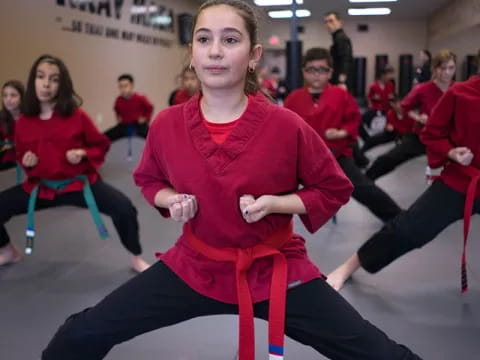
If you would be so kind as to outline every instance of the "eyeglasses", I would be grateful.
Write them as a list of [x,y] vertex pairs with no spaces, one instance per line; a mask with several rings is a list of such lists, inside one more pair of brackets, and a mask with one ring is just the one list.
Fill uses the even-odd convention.
[[311,66],[304,69],[305,72],[309,74],[326,74],[332,69],[329,67],[322,66],[318,67],[315,67]]

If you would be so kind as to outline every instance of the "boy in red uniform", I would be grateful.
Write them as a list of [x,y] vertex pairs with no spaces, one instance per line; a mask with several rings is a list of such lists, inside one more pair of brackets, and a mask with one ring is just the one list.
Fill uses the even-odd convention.
[[[375,82],[371,84],[368,93],[369,108],[362,116],[361,123],[359,127],[359,134],[366,145],[373,137],[377,136],[373,141],[375,143],[380,139],[383,139],[387,136],[381,136],[379,139],[378,134],[385,135],[383,132],[379,132],[379,126],[386,126],[386,114],[391,109],[390,102],[394,99],[395,90],[393,80],[393,68],[387,64],[380,71]],[[363,153],[364,150],[355,145],[354,148],[354,160],[358,167],[366,167],[370,161]]]
[[333,70],[330,54],[326,49],[318,48],[313,48],[307,51],[303,61],[303,73],[306,86],[291,93],[285,101],[285,107],[299,114],[323,139],[332,152],[341,167],[354,186],[352,197],[368,208],[384,222],[394,218],[401,210],[395,202],[360,171],[353,161],[352,156],[352,145],[357,140],[360,117],[360,111],[353,97],[342,88],[328,84]]
[[[257,44],[255,15],[247,3],[239,0],[212,0],[202,5],[193,27],[192,61],[202,85],[202,92],[185,104],[169,108],[159,114],[153,123],[141,161],[134,175],[147,200],[164,215],[186,223],[176,245],[161,256],[161,261],[114,292],[95,307],[71,317],[59,331],[43,354],[43,360],[97,360],[103,358],[113,346],[143,333],[196,317],[217,314],[240,314],[239,360],[253,360],[255,356],[253,324],[254,316],[270,320],[269,347],[270,359],[284,359],[283,338],[285,333],[328,357],[357,360],[390,359],[420,359],[406,348],[397,344],[361,317],[323,280],[318,268],[308,259],[303,238],[292,233],[292,214],[299,214],[310,232],[316,231],[348,200],[352,187],[321,139],[303,120],[293,113],[270,103],[259,91],[255,70],[263,49]],[[305,186],[299,191],[299,182]]]
[[117,98],[114,105],[114,109],[117,119],[117,125],[105,132],[105,134],[112,142],[123,137],[137,135],[141,137],[146,138],[148,131],[149,123],[151,119],[153,111],[153,106],[146,96],[138,94],[134,90],[134,80],[131,74],[122,74],[118,79],[120,94]]
[[130,253],[130,266],[139,273],[149,267],[140,256],[141,251],[136,209],[126,196],[101,180],[97,171],[103,162],[110,144],[108,138],[99,132],[88,115],[80,109],[81,100],[74,91],[69,73],[64,63],[59,59],[49,55],[43,55],[34,63],[30,72],[24,102],[24,112],[16,122],[15,143],[17,160],[22,166],[27,176],[23,184],[12,187],[0,193],[0,265],[20,260],[20,253],[11,242],[4,224],[13,216],[28,213],[27,242],[27,254],[33,250],[34,226],[34,210],[67,205],[89,208],[100,236],[104,237],[108,235],[98,212],[105,213],[111,217],[123,245]]
[[411,131],[404,136],[401,143],[385,154],[377,158],[370,168],[366,172],[367,176],[374,180],[392,171],[398,166],[411,159],[425,154],[425,145],[420,141],[419,134],[421,130],[426,123],[432,110],[445,91],[451,86],[453,77],[456,70],[456,57],[454,53],[449,50],[441,50],[435,56],[432,61],[433,77],[431,81],[422,83],[414,87],[402,102],[402,111],[415,121]]
[[464,222],[464,240],[462,260],[462,291],[467,291],[466,262],[466,249],[471,213],[480,213],[480,142],[478,138],[480,131],[480,123],[478,115],[480,111],[480,75],[475,75],[465,82],[457,83],[450,87],[436,105],[420,135],[422,141],[426,146],[429,165],[433,168],[444,167],[440,176],[416,201],[408,210],[389,223],[380,231],[374,235],[351,257],[342,265],[329,275],[328,282],[337,290],[341,288],[346,280],[361,266],[369,272],[376,273],[401,256],[430,242],[450,224],[463,218]]

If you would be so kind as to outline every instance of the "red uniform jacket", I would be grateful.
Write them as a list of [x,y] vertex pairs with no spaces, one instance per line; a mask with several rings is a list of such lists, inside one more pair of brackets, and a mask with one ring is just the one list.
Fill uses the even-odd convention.
[[[322,138],[337,158],[343,155],[351,158],[353,153],[351,145],[356,142],[358,135],[358,129],[361,117],[359,109],[354,99],[348,92],[341,88],[327,84],[327,85],[317,101],[315,101],[307,88],[297,89],[290,94],[285,101],[284,106],[300,115]],[[328,140],[325,136],[325,131],[330,128],[343,129],[347,131],[349,135],[346,138],[337,140]]]
[[141,95],[134,93],[131,97],[127,99],[119,95],[115,101],[114,110],[121,119],[122,124],[129,124],[136,123],[140,117],[146,118],[149,123],[152,116],[153,110],[153,106],[146,96]]
[[181,89],[176,92],[176,93],[173,100],[173,105],[176,105],[181,104],[186,102],[192,97],[188,92],[186,89]]
[[393,99],[395,91],[393,82],[389,81],[382,87],[379,82],[375,82],[370,86],[368,94],[368,98],[370,103],[370,108],[374,110],[387,112],[391,107],[389,102]]
[[[473,152],[474,156],[471,166],[480,170],[480,76],[473,76],[468,81],[457,83],[448,89],[444,96],[439,101],[420,136],[422,141],[426,146],[429,165],[433,168],[444,166],[441,177],[445,183],[455,190],[466,194],[467,186],[470,181],[469,177],[461,173],[458,168],[460,165],[449,160],[447,155],[450,150],[456,147],[467,147]],[[477,188],[476,197],[480,199],[480,188]]]
[[[402,100],[402,109],[405,114],[413,110],[418,110],[422,114],[430,115],[434,107],[443,94],[443,92],[432,80],[427,82],[421,83],[415,86],[406,97]],[[412,130],[414,133],[419,134],[423,127],[424,126],[415,120]]]
[[414,120],[410,118],[407,114],[404,113],[402,118],[400,119],[397,114],[393,109],[390,109],[387,113],[387,124],[389,124],[393,126],[395,132],[402,136],[411,131],[413,126]]
[[[67,179],[82,174],[86,175],[93,184],[99,176],[97,170],[102,164],[110,145],[108,138],[98,131],[91,119],[83,110],[77,108],[71,116],[63,117],[55,113],[47,120],[42,120],[38,116],[30,117],[22,115],[17,121],[15,139],[17,160],[21,165],[23,156],[28,151],[33,152],[38,158],[38,164],[32,168],[24,168],[27,177],[22,185],[25,191],[30,193],[38,183],[40,179],[57,180]],[[67,150],[83,148],[87,154],[86,158],[78,164],[74,165],[69,163],[66,157]],[[75,181],[59,192],[61,193],[82,190],[84,185],[83,181]],[[38,194],[40,198],[52,199],[55,195],[55,190],[41,186]]]
[[261,83],[261,88],[265,91],[273,98],[274,98],[278,95],[277,94],[278,83],[277,83],[273,80],[269,78],[264,78]]
[[[135,183],[140,186],[146,199],[154,206],[154,196],[163,188],[172,188],[181,193],[194,194],[198,200],[198,212],[189,224],[195,235],[211,246],[220,247],[250,247],[261,242],[267,237],[291,221],[292,215],[273,214],[253,224],[246,223],[239,209],[239,200],[242,195],[250,194],[256,197],[267,194],[276,195],[295,193],[301,198],[307,210],[300,218],[310,232],[315,232],[348,200],[353,188],[322,140],[305,122],[294,113],[268,102],[263,95],[250,96],[247,108],[223,144],[219,145],[213,141],[202,119],[199,103],[201,94],[197,94],[187,103],[166,109],[160,113],[152,124],[140,163],[134,174]],[[234,263],[212,261],[193,250],[183,232],[173,248],[162,255],[162,261],[192,288],[203,295],[228,303],[237,303],[237,296]],[[281,250],[288,260],[288,283],[300,284],[321,276],[320,270],[308,259],[304,239],[295,234]],[[269,298],[269,288],[272,272],[272,258],[263,258],[255,261],[247,274],[253,301],[258,302]],[[168,216],[168,210],[160,209],[161,215]]]

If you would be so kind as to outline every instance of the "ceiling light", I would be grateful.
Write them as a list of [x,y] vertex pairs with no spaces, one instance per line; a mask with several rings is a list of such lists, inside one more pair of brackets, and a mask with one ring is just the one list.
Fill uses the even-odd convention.
[[[259,6],[283,6],[292,5],[293,1],[294,0],[255,0],[254,3]],[[296,0],[296,3],[299,4],[303,4],[303,0]]]
[[[268,14],[271,18],[279,19],[284,18],[290,18],[293,16],[293,12],[290,10],[282,10],[278,11],[269,11]],[[300,18],[304,17],[308,17],[311,16],[311,12],[305,9],[301,9],[296,11],[296,17]]]
[[349,9],[348,10],[348,14],[353,16],[374,15],[387,15],[391,14],[391,9],[389,8],[351,8]]
[[399,0],[349,0],[350,3],[373,3],[390,2],[396,2]]

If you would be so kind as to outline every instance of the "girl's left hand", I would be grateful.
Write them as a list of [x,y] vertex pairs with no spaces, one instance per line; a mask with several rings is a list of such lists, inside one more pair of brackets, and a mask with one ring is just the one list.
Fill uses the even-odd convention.
[[256,199],[251,195],[244,195],[240,198],[239,205],[240,209],[243,217],[247,223],[253,223],[258,221],[265,217],[273,212],[276,197],[272,195],[263,195]]
[[83,149],[72,149],[66,152],[66,157],[69,163],[75,165],[80,163],[86,155],[86,151]]

